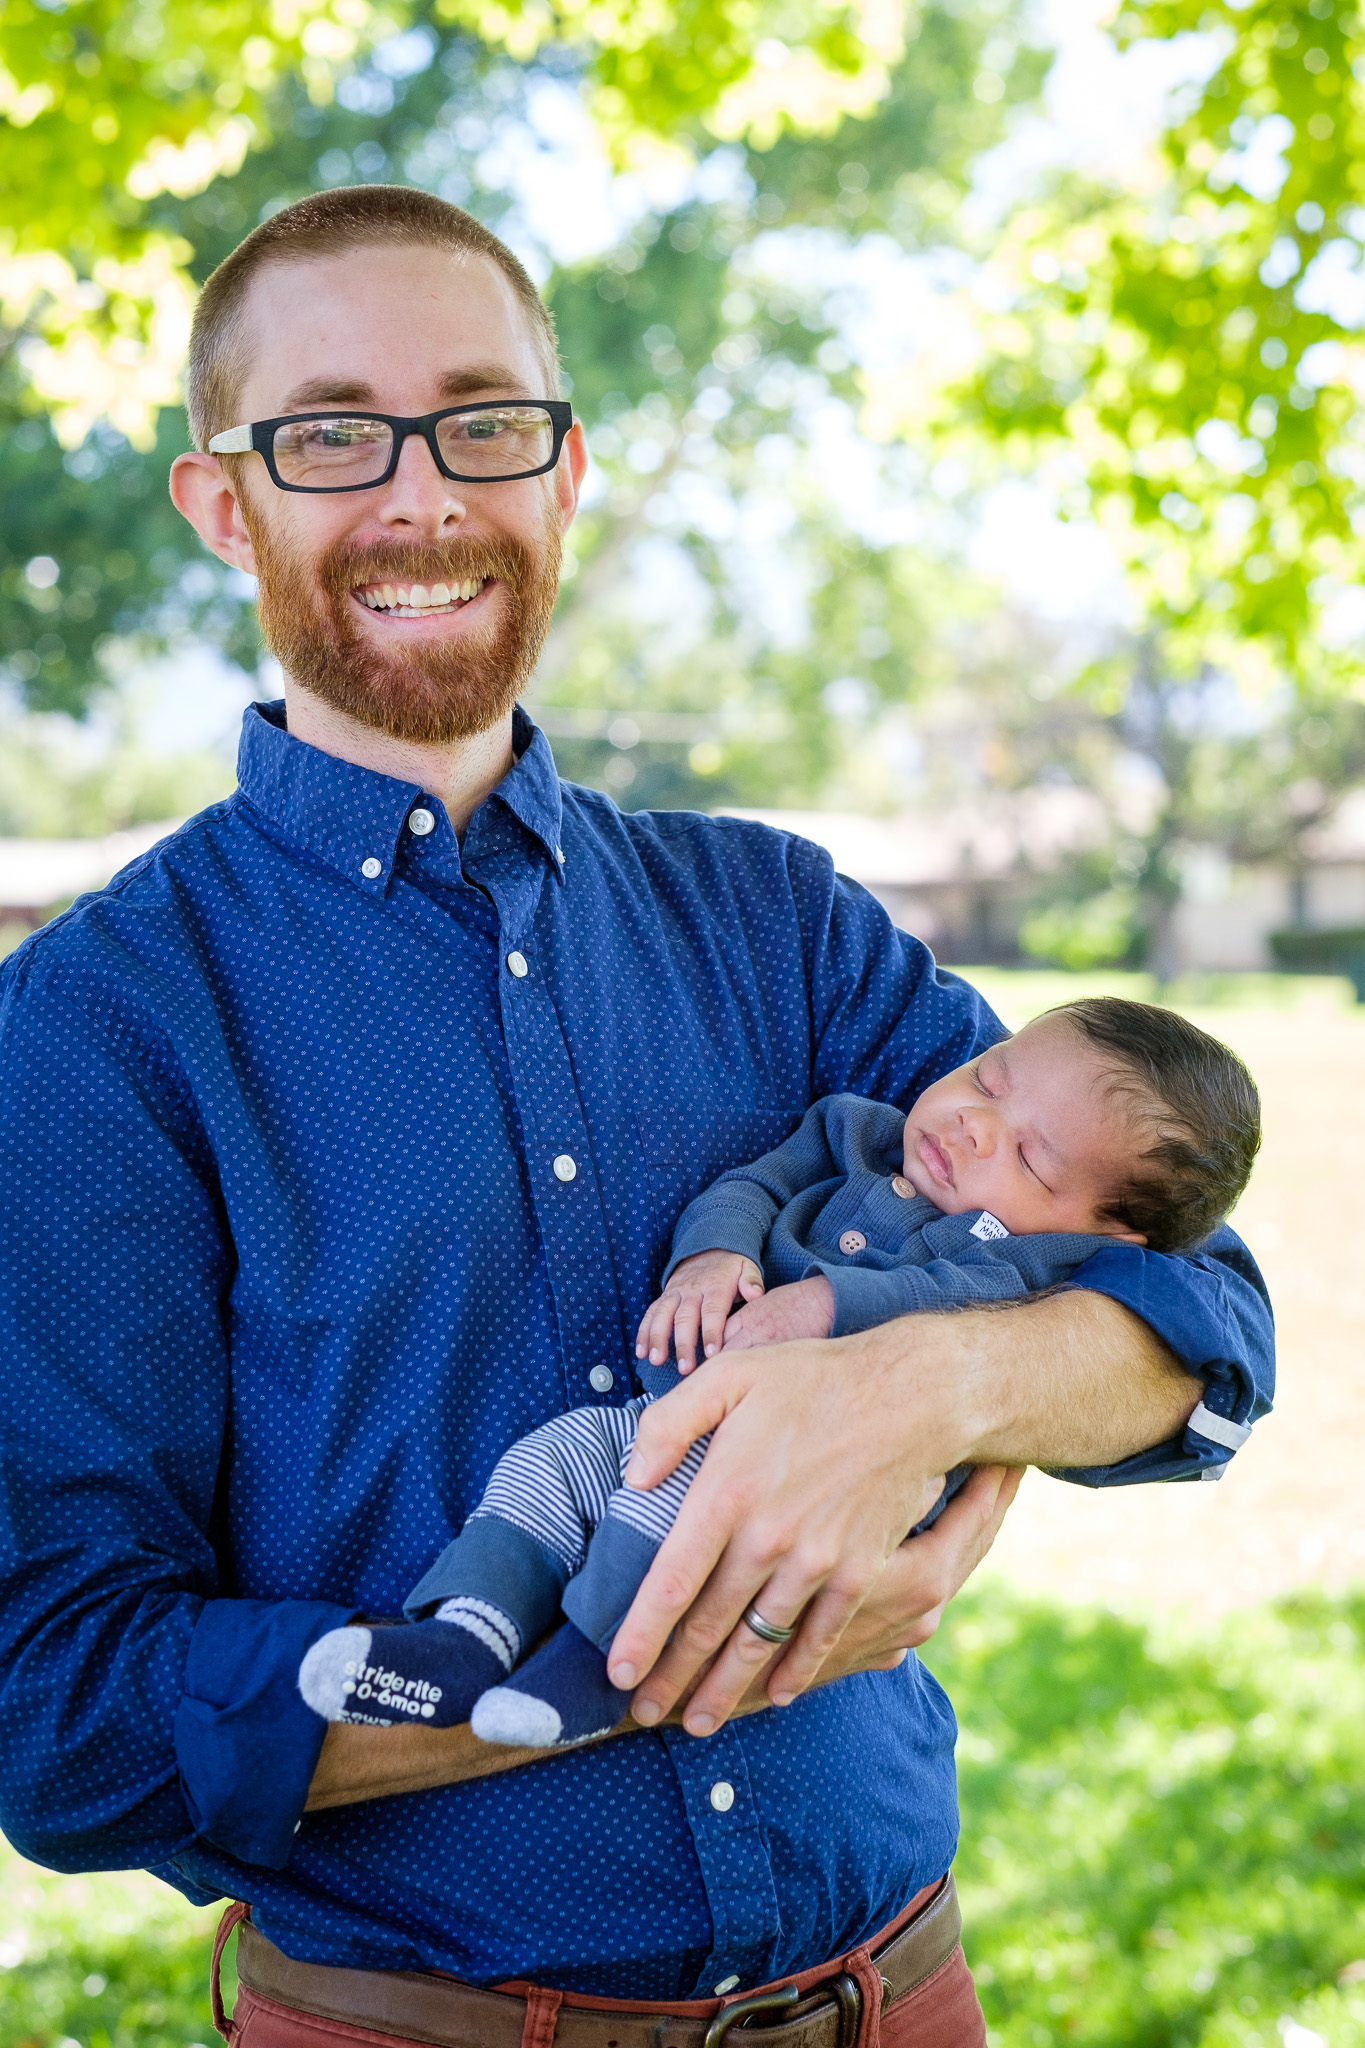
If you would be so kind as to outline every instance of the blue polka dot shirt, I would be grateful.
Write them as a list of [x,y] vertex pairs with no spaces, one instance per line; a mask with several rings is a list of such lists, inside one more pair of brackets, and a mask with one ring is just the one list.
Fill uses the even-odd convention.
[[[997,1018],[809,843],[750,824],[680,813],[621,815],[602,795],[560,784],[545,739],[518,715],[518,763],[457,839],[430,793],[323,754],[288,736],[280,707],[253,707],[245,719],[238,789],[32,937],[5,964],[0,991],[0,1824],[23,1852],[60,1870],[146,1865],[194,1899],[249,1899],[261,1930],[294,1957],[356,1967],[444,1970],[477,1982],[523,1976],[602,1995],[674,1999],[799,1969],[849,1947],[950,1865],[956,1834],[952,1709],[921,1665],[857,1677],[698,1741],[670,1729],[475,1782],[303,1815],[324,1728],[297,1694],[299,1659],[321,1633],[360,1614],[390,1615],[475,1506],[498,1454],[558,1411],[639,1392],[631,1342],[683,1208],[720,1173],[780,1143],[816,1097],[845,1091],[907,1105],[927,1083],[1003,1034]],[[1270,1324],[1254,1267],[1234,1241],[1203,1259],[1096,1258],[1077,1278],[1131,1303],[1213,1387],[1269,1392]]]

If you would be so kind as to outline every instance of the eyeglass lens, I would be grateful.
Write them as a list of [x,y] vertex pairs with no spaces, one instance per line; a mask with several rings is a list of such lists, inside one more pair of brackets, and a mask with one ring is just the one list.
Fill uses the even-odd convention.
[[[376,481],[386,470],[392,457],[393,431],[384,421],[361,416],[289,421],[276,428],[273,443],[275,464],[284,482],[308,488],[328,489]],[[502,480],[532,473],[550,462],[555,432],[549,414],[537,406],[510,406],[448,415],[437,424],[437,442],[448,468],[466,479]]]

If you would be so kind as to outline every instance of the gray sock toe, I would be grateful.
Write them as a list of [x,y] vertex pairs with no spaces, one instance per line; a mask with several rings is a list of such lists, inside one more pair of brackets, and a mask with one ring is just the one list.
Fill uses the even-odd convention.
[[548,1703],[504,1685],[485,1692],[475,1704],[471,1718],[471,1727],[476,1737],[490,1743],[529,1747],[552,1747],[559,1741],[562,1725],[560,1714]]
[[357,1675],[369,1658],[372,1638],[369,1630],[357,1625],[330,1631],[317,1641],[304,1656],[299,1673],[299,1689],[306,1703],[318,1714],[329,1721],[341,1720],[348,1710]]

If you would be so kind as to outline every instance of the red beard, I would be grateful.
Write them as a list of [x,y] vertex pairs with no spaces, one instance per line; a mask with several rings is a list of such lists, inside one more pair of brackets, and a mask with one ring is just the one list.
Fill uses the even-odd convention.
[[[404,741],[446,743],[479,735],[501,721],[526,685],[544,641],[557,595],[562,536],[552,507],[538,552],[513,539],[486,540],[457,538],[444,543],[372,545],[358,548],[339,541],[312,564],[277,539],[255,512],[242,505],[259,572],[258,609],[264,641],[289,678],[318,699],[368,727]],[[378,648],[366,637],[355,614],[354,588],[385,583],[451,583],[480,578],[498,583],[489,596],[497,609],[489,626],[450,642],[402,641],[396,628],[392,650]]]

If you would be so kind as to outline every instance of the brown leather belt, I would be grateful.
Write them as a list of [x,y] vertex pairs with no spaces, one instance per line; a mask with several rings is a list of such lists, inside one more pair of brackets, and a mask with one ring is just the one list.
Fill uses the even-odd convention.
[[558,2008],[550,2020],[555,2048],[659,2048],[717,2048],[732,2029],[747,2032],[751,2017],[761,2026],[764,2048],[849,2048],[859,2037],[866,1984],[880,1991],[883,2009],[921,1985],[955,1953],[961,1938],[961,1917],[951,1874],[936,1895],[908,1923],[871,1954],[869,1972],[867,1951],[826,1973],[808,1972],[802,1979],[722,2001],[698,2001],[705,2017],[685,2017],[647,2009],[611,2010],[528,1989],[529,1996],[474,1987],[437,1974],[354,1970],[292,1961],[243,1918],[236,1963],[241,1985],[285,2008],[439,2048],[522,2048],[530,2004],[552,1996]]

